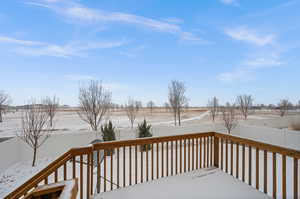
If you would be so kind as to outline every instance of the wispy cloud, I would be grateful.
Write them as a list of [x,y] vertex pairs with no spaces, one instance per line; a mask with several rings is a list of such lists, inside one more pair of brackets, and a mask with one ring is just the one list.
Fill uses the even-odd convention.
[[221,0],[219,1],[225,4],[230,5],[237,4],[237,0]]
[[254,30],[244,27],[237,27],[233,28],[227,29],[225,30],[225,34],[226,34],[233,39],[246,42],[249,43],[259,46],[264,46],[272,44],[274,44],[275,39],[275,35],[271,34],[267,34],[263,35],[264,34],[259,34],[258,31]]
[[270,52],[269,55],[262,55],[255,57],[253,57],[249,58],[241,63],[241,66],[233,70],[228,72],[224,72],[218,75],[218,77],[217,77],[220,81],[225,82],[246,81],[255,79],[255,74],[261,69],[269,69],[271,68],[280,66],[284,64],[280,59],[278,54]]
[[[172,18],[167,21],[159,20],[131,14],[127,13],[119,12],[110,12],[102,10],[89,8],[77,3],[71,1],[60,3],[51,3],[44,0],[37,0],[29,2],[27,4],[48,8],[54,11],[60,15],[72,20],[76,22],[82,22],[95,24],[102,23],[119,23],[138,26],[140,27],[147,28],[151,30],[156,31],[167,33],[175,35],[181,40],[194,41],[200,43],[203,39],[192,33],[184,31],[179,25],[174,23],[175,21],[178,23],[179,19]],[[187,38],[187,34],[189,35]]]
[[184,22],[182,19],[173,17],[168,18],[162,19],[165,21],[169,23],[171,23],[180,24]]
[[4,36],[0,36],[0,43],[5,43],[13,45],[13,51],[20,54],[34,56],[45,56],[62,57],[67,58],[65,57],[79,56],[83,55],[85,51],[96,49],[102,49],[119,47],[124,45],[128,42],[124,41],[101,42],[92,42],[94,43],[89,42],[85,43],[81,42],[75,42],[64,45],[60,45],[52,44],[45,42],[34,41],[28,40],[22,40],[11,37]]

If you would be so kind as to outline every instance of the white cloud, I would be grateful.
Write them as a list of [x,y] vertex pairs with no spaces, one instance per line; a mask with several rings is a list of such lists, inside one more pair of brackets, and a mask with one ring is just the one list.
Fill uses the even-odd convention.
[[[30,5],[34,5],[48,8],[67,18],[72,20],[76,22],[94,23],[120,23],[139,26],[145,28],[151,29],[151,30],[173,34],[178,36],[182,40],[192,41],[199,42],[199,40],[204,40],[188,31],[189,37],[186,36],[187,32],[182,30],[182,29],[178,24],[174,24],[175,20],[174,17],[172,22],[168,22],[131,14],[119,12],[109,12],[97,9],[87,8],[80,4],[76,3],[51,3],[39,0],[35,0],[37,1],[29,2]],[[180,21],[177,19],[176,20],[178,22]],[[192,37],[195,39],[190,39]]]
[[59,45],[36,41],[26,40],[21,40],[10,37],[2,36],[0,36],[0,43],[6,43],[14,45],[14,51],[21,54],[25,55],[38,56],[44,56],[65,57],[80,56],[86,51],[96,49],[103,49],[119,47],[124,45],[128,42],[124,41],[99,42],[87,43],[77,42],[64,45]]
[[220,0],[222,3],[230,5],[228,4],[236,4],[237,2],[237,0]]
[[180,24],[184,22],[183,20],[178,18],[172,17],[163,19],[165,21],[169,23],[171,23]]
[[0,34],[0,43],[8,43],[20,45],[29,46],[45,45],[45,43],[41,42],[26,40],[21,40],[10,37],[2,36]]
[[225,33],[233,39],[246,42],[259,46],[264,46],[268,45],[273,44],[275,40],[275,36],[273,34],[261,35],[263,34],[258,34],[257,31],[249,29],[245,27],[238,27],[236,28],[227,29],[226,28]]
[[245,64],[247,66],[249,66],[253,68],[261,68],[272,67],[279,66],[283,64],[282,62],[276,59],[264,58],[256,58],[258,59],[250,60],[246,61]]

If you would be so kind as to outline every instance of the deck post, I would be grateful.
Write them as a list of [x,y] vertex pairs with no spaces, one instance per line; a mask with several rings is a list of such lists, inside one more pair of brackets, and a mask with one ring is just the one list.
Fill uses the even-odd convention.
[[219,166],[219,138],[216,136],[214,136],[214,166],[218,168]]

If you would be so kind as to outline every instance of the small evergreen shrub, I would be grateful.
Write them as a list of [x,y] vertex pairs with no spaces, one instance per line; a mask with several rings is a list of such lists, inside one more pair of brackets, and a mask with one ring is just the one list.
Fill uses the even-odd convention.
[[[109,122],[101,126],[101,130],[103,141],[112,141],[116,140],[115,129],[115,128],[110,120]],[[114,151],[113,149],[108,149],[110,150],[106,150],[106,155],[111,155],[115,152]]]
[[[144,120],[141,124],[138,124],[138,137],[140,138],[151,137],[153,136],[151,132],[151,128],[153,127],[149,124],[148,125],[145,119]],[[141,150],[144,151],[146,150],[146,146],[148,145],[141,145]],[[148,146],[148,150],[151,149],[151,145],[149,143]]]

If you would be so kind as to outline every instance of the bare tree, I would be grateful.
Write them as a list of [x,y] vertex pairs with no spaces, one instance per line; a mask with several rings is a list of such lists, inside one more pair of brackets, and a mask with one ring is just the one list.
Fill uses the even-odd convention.
[[3,122],[3,116],[5,113],[10,103],[11,103],[11,99],[9,95],[3,91],[0,91],[0,123]]
[[219,110],[219,103],[217,98],[215,97],[212,98],[212,99],[208,101],[208,105],[211,117],[212,117],[213,122],[214,122]]
[[150,110],[151,116],[152,114],[154,106],[154,103],[151,99],[147,104],[147,106]]
[[50,136],[51,129],[50,124],[49,116],[43,105],[35,103],[35,100],[32,100],[30,104],[26,105],[22,113],[22,132],[16,135],[29,146],[31,147],[33,151],[33,155],[32,166],[34,167],[36,162],[37,152],[38,148],[44,144],[45,142]]
[[252,107],[253,99],[251,95],[241,95],[237,96],[236,102],[245,120],[246,120],[249,114],[249,112]]
[[291,105],[291,104],[288,99],[282,99],[278,104],[278,110],[281,117],[285,116],[289,109]]
[[111,106],[111,93],[102,86],[102,83],[94,80],[91,80],[87,86],[81,86],[79,89],[79,111],[77,112],[80,118],[84,121],[89,124],[93,131],[97,131],[101,125],[101,121],[103,117],[108,111]]
[[236,109],[234,104],[232,105],[229,103],[227,103],[226,106],[222,107],[221,109],[223,122],[224,122],[223,124],[227,130],[228,134],[231,134],[232,130],[237,126],[237,119],[235,109]]
[[53,119],[55,116],[57,112],[59,105],[59,99],[55,96],[54,95],[51,99],[51,97],[47,97],[43,100],[43,104],[48,115],[49,116],[50,124],[51,128],[53,125]]
[[133,125],[137,115],[140,108],[140,107],[135,104],[137,104],[136,101],[131,98],[129,98],[125,105],[124,105],[127,116],[131,124],[131,128],[133,128]]
[[184,106],[187,102],[188,101],[185,95],[186,89],[184,83],[176,80],[174,80],[170,83],[169,88],[169,93],[168,97],[169,99],[169,103],[173,112],[174,116],[174,122],[176,127],[176,123],[178,117],[178,123],[180,127],[181,123],[181,113]]

